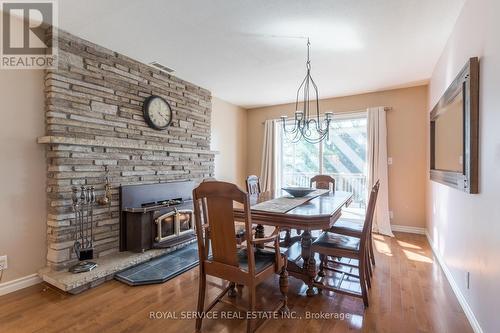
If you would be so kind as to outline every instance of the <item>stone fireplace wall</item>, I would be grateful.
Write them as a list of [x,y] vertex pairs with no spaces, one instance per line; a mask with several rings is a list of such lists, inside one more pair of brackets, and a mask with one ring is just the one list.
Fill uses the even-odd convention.
[[[214,174],[214,152],[210,151],[211,92],[207,90],[160,71],[127,57],[59,30],[58,39],[59,53],[58,70],[47,70],[45,78],[46,112],[46,136],[39,138],[39,143],[47,144],[47,193],[48,209],[47,224],[48,244],[47,263],[52,269],[62,270],[78,261],[72,248],[76,229],[71,204],[71,187],[82,184],[95,186],[97,196],[102,196],[107,169],[112,187],[113,198],[111,208],[99,206],[94,209],[94,245],[96,258],[119,251],[119,206],[118,189],[121,184],[141,184],[184,179],[199,181]],[[143,119],[142,106],[144,99],[153,94],[161,96],[169,102],[173,110],[173,123],[167,130],[159,131],[149,128]]]

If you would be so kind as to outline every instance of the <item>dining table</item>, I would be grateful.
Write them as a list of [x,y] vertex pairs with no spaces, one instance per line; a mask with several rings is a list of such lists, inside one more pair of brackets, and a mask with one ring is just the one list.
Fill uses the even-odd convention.
[[[329,191],[306,199],[286,211],[280,211],[262,208],[261,203],[277,201],[274,199],[290,197],[281,190],[266,191],[250,196],[251,219],[253,224],[257,224],[255,238],[264,238],[264,226],[273,226],[282,229],[293,229],[300,230],[300,240],[287,246],[288,265],[287,270],[290,275],[303,281],[307,284],[308,288],[306,292],[307,296],[315,295],[314,286],[314,280],[317,274],[316,259],[311,250],[313,239],[311,232],[315,230],[326,230],[332,227],[341,216],[343,207],[348,206],[352,201],[353,193],[344,191]],[[244,221],[245,213],[242,205],[235,204],[234,209],[234,217],[236,221]]]

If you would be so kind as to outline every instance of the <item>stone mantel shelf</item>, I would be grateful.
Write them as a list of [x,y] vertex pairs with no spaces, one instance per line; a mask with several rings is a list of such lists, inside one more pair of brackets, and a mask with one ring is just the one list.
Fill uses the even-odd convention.
[[153,151],[173,152],[184,153],[189,153],[207,155],[216,155],[220,152],[215,151],[196,149],[176,147],[141,143],[136,140],[105,137],[97,137],[94,139],[76,138],[72,137],[54,136],[42,136],[37,139],[38,144],[61,144],[68,145],[91,146],[102,147],[123,148],[144,150]]

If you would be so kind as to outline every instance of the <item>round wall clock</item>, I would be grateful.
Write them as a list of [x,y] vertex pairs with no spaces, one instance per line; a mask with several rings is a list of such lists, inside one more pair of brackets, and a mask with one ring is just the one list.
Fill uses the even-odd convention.
[[158,130],[163,130],[167,128],[170,124],[172,120],[172,110],[168,102],[160,96],[152,95],[145,100],[143,107],[144,117],[148,125],[152,128]]

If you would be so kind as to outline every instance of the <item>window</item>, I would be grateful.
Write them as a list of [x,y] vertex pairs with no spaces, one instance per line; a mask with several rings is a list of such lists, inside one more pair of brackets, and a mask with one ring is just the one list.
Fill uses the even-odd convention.
[[350,191],[354,193],[353,206],[360,207],[365,207],[367,165],[366,161],[367,143],[367,121],[366,112],[353,114],[336,116],[330,125],[330,138],[318,144],[307,143],[303,140],[297,143],[293,144],[284,139],[282,135],[278,135],[278,141],[281,147],[277,151],[277,158],[279,165],[277,178],[278,188],[284,186],[309,186],[309,181],[314,175],[321,174],[329,175],[336,179],[336,190]]

